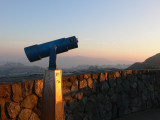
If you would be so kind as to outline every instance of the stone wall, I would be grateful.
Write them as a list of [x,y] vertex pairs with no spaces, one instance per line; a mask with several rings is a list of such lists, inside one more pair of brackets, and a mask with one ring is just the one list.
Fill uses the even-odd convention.
[[[63,77],[63,90],[64,102],[65,114],[66,120],[108,120],[123,116],[131,113],[140,111],[160,106],[160,71],[156,70],[152,71],[147,70],[139,71],[134,71],[128,70],[130,71],[111,72],[92,74],[87,74],[76,76],[67,77]],[[43,80],[36,80],[34,81],[23,82],[16,84],[4,85],[0,85],[0,120],[40,120],[41,115],[42,103],[42,98]]]

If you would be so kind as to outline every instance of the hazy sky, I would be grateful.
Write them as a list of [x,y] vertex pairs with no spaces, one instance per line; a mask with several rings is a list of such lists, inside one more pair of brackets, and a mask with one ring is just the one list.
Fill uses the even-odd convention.
[[11,55],[14,59],[23,56],[24,58],[24,53],[23,48],[30,45],[34,44],[38,44],[60,38],[73,36],[74,34],[79,40],[79,48],[66,53],[62,56],[84,56],[100,58],[104,58],[112,60],[142,61],[148,57],[160,52],[160,0],[56,0],[0,0],[0,53],[1,59],[7,59],[12,60]]

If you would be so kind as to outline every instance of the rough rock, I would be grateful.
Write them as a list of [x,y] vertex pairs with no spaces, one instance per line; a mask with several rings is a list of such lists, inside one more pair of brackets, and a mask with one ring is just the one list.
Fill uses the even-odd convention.
[[19,103],[11,102],[10,102],[6,104],[7,112],[10,118],[16,118],[16,117],[20,111],[20,107]]
[[115,72],[115,77],[117,78],[121,77],[121,76],[120,72]]
[[4,98],[8,98],[9,100],[11,93],[11,89],[10,85],[0,85],[0,97]]
[[39,116],[41,116],[42,110],[42,109],[36,107],[32,110]]
[[84,74],[84,79],[87,79],[91,77],[91,74]]
[[63,81],[63,87],[70,88],[72,86],[72,82],[68,81]]
[[101,82],[105,81],[106,77],[105,79],[105,75],[106,74],[102,73],[100,75],[100,82]]
[[80,89],[88,87],[87,86],[87,82],[84,78],[84,80],[79,81],[79,87]]
[[109,72],[108,75],[109,80],[110,79],[114,79],[115,77],[115,73],[113,72]]
[[40,119],[37,114],[36,114],[33,112],[30,117],[29,120],[40,120]]
[[32,95],[27,96],[21,104],[22,107],[30,109],[33,109],[37,104],[38,99],[36,95],[32,94]]
[[77,76],[78,80],[83,80],[83,76],[85,75],[81,75]]
[[29,119],[31,116],[32,111],[29,109],[24,109],[20,112],[19,117],[18,119],[21,120],[29,120]]
[[43,87],[43,80],[39,80],[35,81],[35,88],[34,89],[37,96],[42,97]]
[[73,83],[72,88],[71,86],[71,91],[75,91],[78,90],[78,80],[76,79]]
[[99,78],[99,73],[95,73],[97,74],[93,74],[92,77],[95,81],[96,80]]
[[105,77],[107,81],[108,79],[108,74],[109,73],[105,72]]
[[66,87],[63,87],[63,94],[66,94],[71,92],[70,88]]
[[116,79],[109,79],[108,82],[109,80],[109,84],[111,87],[115,87],[117,83],[116,84]]
[[105,110],[109,111],[112,110],[112,106],[111,102],[107,101],[104,105]]
[[69,81],[73,83],[77,78],[77,76],[71,76],[69,79]]
[[5,106],[6,100],[4,98],[0,98],[0,120],[8,120],[7,115],[5,113]]
[[93,80],[90,78],[87,79],[88,83],[88,87],[92,89],[93,87]]
[[108,91],[109,87],[108,83],[106,82],[104,82],[101,87],[102,92],[105,93]]
[[14,102],[19,102],[23,100],[22,94],[22,90],[21,83],[17,84],[13,84],[12,87],[12,93],[13,91],[12,95],[13,93],[12,98]]
[[83,98],[83,93],[81,92],[82,93],[77,93],[76,96],[77,99],[80,100]]
[[32,90],[34,81],[26,81],[28,82],[23,82],[22,85],[22,93],[23,97],[25,97],[32,94]]

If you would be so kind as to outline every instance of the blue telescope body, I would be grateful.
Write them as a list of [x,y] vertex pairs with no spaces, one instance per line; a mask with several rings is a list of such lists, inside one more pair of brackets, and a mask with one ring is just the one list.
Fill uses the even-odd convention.
[[75,48],[78,48],[78,39],[74,36],[71,37],[58,39],[53,41],[37,45],[35,45],[24,48],[24,52],[25,50],[26,55],[30,62],[32,62],[40,60],[43,58],[50,56],[49,70],[50,69],[56,69],[56,54],[59,54]]

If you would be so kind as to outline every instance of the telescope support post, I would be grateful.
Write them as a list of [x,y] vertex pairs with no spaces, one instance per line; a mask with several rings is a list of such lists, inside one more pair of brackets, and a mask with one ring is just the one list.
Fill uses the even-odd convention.
[[49,70],[56,70],[56,51],[57,47],[55,46],[51,46],[50,49],[50,53],[49,66]]
[[62,70],[46,70],[45,73],[43,85],[44,86],[43,89],[43,102],[42,119],[40,120],[65,120],[64,109],[62,89]]

